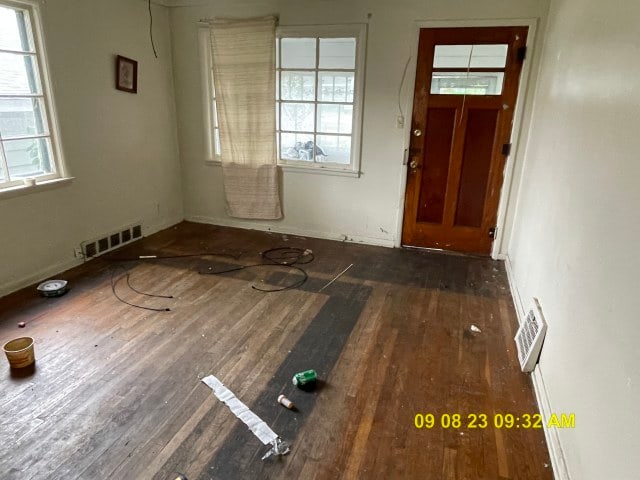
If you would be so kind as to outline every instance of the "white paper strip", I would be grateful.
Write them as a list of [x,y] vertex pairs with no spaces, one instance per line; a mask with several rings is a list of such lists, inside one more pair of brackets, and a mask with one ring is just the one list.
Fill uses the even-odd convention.
[[279,437],[266,423],[255,414],[226,387],[215,376],[211,375],[202,379],[202,382],[209,386],[218,399],[227,405],[231,412],[239,418],[258,438],[264,445],[276,445],[276,441]]

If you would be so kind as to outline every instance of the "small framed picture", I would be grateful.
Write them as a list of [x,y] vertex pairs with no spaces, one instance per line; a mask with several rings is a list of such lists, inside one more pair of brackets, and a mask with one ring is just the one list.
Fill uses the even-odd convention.
[[134,60],[118,55],[116,58],[116,89],[132,93],[137,93],[137,76],[138,62]]

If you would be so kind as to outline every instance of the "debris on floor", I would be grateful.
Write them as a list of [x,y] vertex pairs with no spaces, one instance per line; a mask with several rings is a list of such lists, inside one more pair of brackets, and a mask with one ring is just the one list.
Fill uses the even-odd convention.
[[304,371],[295,374],[292,379],[292,383],[298,387],[305,390],[314,388],[317,382],[317,372],[312,369]]
[[263,460],[273,455],[286,455],[290,450],[289,444],[282,439],[259,417],[254,413],[242,402],[218,379],[214,375],[210,375],[202,379],[202,382],[211,388],[218,399],[224,403],[231,411],[235,415],[239,418],[264,445],[271,445],[271,449],[262,457]]
[[282,405],[288,409],[293,410],[297,409],[296,408],[292,401],[287,398],[287,397],[283,395],[279,395],[277,401]]
[[470,331],[474,332],[475,333],[481,333],[481,329],[475,325],[473,323],[470,327]]
[[24,322],[19,322],[18,325],[19,328],[24,328],[26,325],[26,323]]
[[322,291],[333,283],[351,268],[355,265],[351,264],[338,274],[331,280],[320,289],[319,292],[321,292]]

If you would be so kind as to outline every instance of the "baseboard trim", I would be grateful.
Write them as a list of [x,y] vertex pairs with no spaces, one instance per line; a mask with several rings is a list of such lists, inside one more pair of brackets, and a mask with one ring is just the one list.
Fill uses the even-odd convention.
[[372,237],[356,236],[352,236],[341,234],[336,234],[287,226],[276,226],[226,218],[219,218],[196,215],[187,215],[184,220],[200,223],[222,226],[277,233],[332,240],[343,241],[353,243],[357,243],[394,248],[395,244],[393,240],[384,239]]
[[[555,480],[571,480],[560,439],[558,433],[558,429],[554,429],[543,428],[550,456]],[[539,409],[543,419],[549,419],[554,411],[551,404],[544,380],[540,364],[538,364],[531,375],[534,390]],[[519,324],[523,323],[526,312],[520,293],[515,282],[514,273],[508,253],[504,259],[509,284]]]
[[[568,470],[563,450],[557,428],[543,428],[550,456],[555,480],[571,480]],[[538,405],[543,419],[549,419],[554,411],[551,405],[540,365],[538,364],[532,374],[532,379]]]
[[[42,269],[32,274],[9,283],[0,286],[0,297],[8,295],[16,291],[49,278],[55,277],[62,273],[83,263],[83,259],[79,258],[69,258]],[[144,229],[144,236],[147,236],[175,225],[181,222],[182,218],[178,219],[174,219],[154,225],[147,225]]]

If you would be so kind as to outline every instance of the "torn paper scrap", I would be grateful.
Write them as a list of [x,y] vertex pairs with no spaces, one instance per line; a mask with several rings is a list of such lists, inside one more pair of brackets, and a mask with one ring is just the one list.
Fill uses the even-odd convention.
[[289,445],[285,442],[259,417],[254,413],[242,402],[218,379],[213,374],[202,379],[202,382],[211,388],[218,399],[227,405],[227,406],[235,416],[239,418],[264,445],[270,445],[273,447],[262,458],[264,459],[272,455],[284,455],[289,452]]

